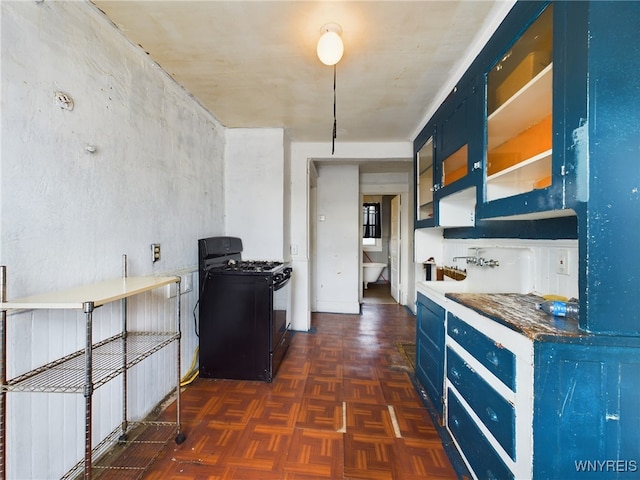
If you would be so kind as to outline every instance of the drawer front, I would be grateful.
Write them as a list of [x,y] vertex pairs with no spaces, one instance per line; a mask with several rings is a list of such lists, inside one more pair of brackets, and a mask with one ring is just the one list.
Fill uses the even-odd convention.
[[447,422],[450,431],[455,438],[475,474],[480,479],[495,480],[514,479],[513,474],[497,454],[451,390],[448,390],[448,397]]
[[509,350],[496,344],[493,340],[483,334],[461,320],[449,311],[447,323],[447,333],[452,338],[470,353],[484,366],[506,385],[515,392],[515,355]]
[[447,347],[447,378],[454,385],[476,414],[511,458],[515,461],[515,408],[499,394],[483,379],[455,352]]

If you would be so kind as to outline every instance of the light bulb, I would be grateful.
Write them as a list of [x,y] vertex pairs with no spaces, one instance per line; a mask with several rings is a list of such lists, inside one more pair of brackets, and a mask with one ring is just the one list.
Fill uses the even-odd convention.
[[342,57],[344,52],[344,48],[342,40],[339,34],[332,29],[330,29],[326,28],[319,40],[317,46],[317,54],[320,61],[326,65],[332,66],[338,63]]

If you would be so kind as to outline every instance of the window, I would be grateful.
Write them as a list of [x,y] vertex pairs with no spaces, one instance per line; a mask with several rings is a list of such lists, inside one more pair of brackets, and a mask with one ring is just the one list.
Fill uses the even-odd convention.
[[363,238],[367,239],[377,239],[381,238],[380,206],[380,203],[363,203]]

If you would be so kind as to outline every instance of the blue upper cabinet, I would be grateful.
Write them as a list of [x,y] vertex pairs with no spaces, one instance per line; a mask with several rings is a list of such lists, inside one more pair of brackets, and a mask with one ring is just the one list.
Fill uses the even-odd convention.
[[460,80],[457,87],[442,104],[425,129],[434,132],[434,206],[437,211],[432,222],[415,226],[474,226],[476,219],[532,219],[575,215],[574,206],[578,188],[579,168],[573,155],[571,139],[565,134],[580,128],[586,115],[584,89],[575,90],[576,85],[584,85],[587,76],[584,45],[570,37],[570,28],[574,31],[584,29],[585,22],[569,27],[568,16],[571,10],[579,10],[569,2],[554,3],[542,1],[517,3]]
[[436,163],[441,166],[440,187],[438,191],[441,198],[477,185],[478,174],[480,169],[481,152],[478,148],[478,120],[480,92],[476,84],[471,82],[455,88],[441,108],[438,114],[438,130],[435,158]]
[[574,169],[567,168],[563,145],[564,141],[564,72],[562,68],[566,46],[563,41],[562,6],[538,2],[518,4],[487,45],[485,56],[490,61],[482,74],[485,87],[484,130],[484,176],[483,189],[478,207],[478,217],[486,219],[500,217],[540,218],[575,214],[567,205],[566,179],[575,173]]
[[[477,201],[477,186],[480,179],[482,151],[481,135],[478,126],[481,119],[481,102],[482,96],[476,83],[471,82],[455,88],[414,142],[414,149],[416,157],[416,181],[417,209],[416,228],[435,226],[453,227],[464,226],[473,226],[475,222],[475,209]],[[429,200],[430,204],[428,214],[424,208],[425,203],[420,198]],[[425,176],[427,164],[432,165],[428,172],[429,180]],[[427,181],[430,191],[426,191]]]

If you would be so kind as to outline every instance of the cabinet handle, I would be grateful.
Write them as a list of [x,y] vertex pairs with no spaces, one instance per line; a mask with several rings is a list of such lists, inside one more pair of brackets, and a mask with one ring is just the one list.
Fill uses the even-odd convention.
[[488,352],[486,355],[487,360],[492,364],[495,366],[497,366],[499,365],[499,361],[495,352]]
[[454,380],[460,380],[461,376],[461,375],[457,370],[455,367],[452,367],[450,371],[451,377],[453,377]]
[[453,327],[452,330],[452,332],[454,335],[458,335],[459,334],[459,330],[458,327]]
[[452,416],[451,418],[451,422],[455,427],[459,427],[460,423],[457,417],[456,416]]
[[499,420],[497,413],[490,407],[488,407],[487,406],[486,411],[490,420],[494,422],[498,422]]

